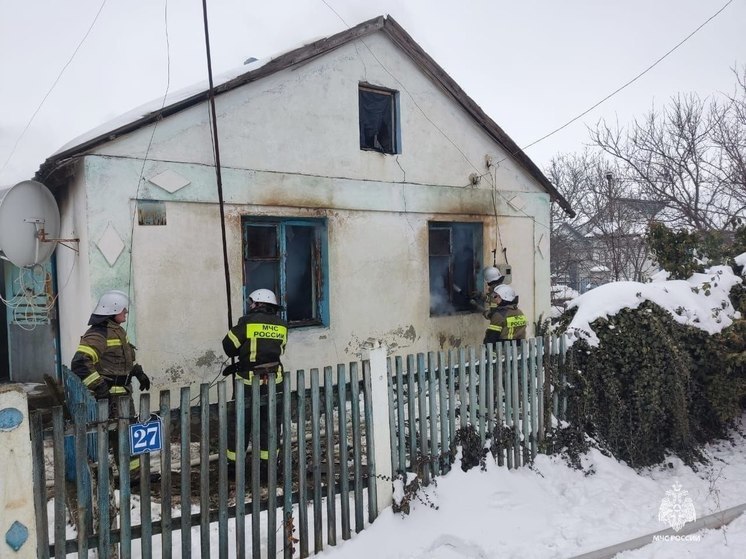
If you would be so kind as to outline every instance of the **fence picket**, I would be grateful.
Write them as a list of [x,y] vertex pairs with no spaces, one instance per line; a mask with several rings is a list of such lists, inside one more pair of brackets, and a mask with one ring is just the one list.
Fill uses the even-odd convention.
[[478,411],[477,388],[477,360],[475,348],[471,345],[468,350],[468,365],[467,369],[468,389],[468,394],[469,402],[468,406],[469,416],[469,422],[478,433],[479,428],[478,421],[479,409]]
[[376,490],[377,486],[375,455],[373,447],[374,435],[374,430],[372,410],[372,384],[370,368],[370,363],[367,361],[363,361],[363,381],[364,413],[366,429],[366,455],[368,471],[367,476],[368,502],[368,520],[371,524],[377,517],[378,511]]
[[320,553],[323,548],[322,525],[322,495],[321,468],[320,413],[319,374],[318,369],[311,369],[311,402],[312,446],[313,490],[314,534],[314,553]]
[[466,428],[468,421],[468,404],[467,400],[466,367],[466,356],[464,348],[460,348],[458,351],[459,360],[458,358],[459,392],[459,406],[460,428]]
[[[266,449],[268,453],[266,459],[268,500],[267,505],[267,558],[275,558],[277,554],[276,550],[277,500],[277,458],[278,452],[277,429],[277,392],[276,373],[270,373],[266,385],[268,389],[268,404],[266,408],[267,417],[263,417],[260,421],[266,421],[268,434],[268,448],[265,449],[261,443],[261,436],[257,439],[252,439],[252,454],[259,452],[260,456]],[[257,497],[258,493],[252,495],[253,500]],[[263,469],[260,465],[260,474]]]
[[430,446],[428,464],[432,475],[435,476],[440,473],[439,462],[439,443],[438,416],[436,409],[438,400],[437,393],[437,358],[434,352],[428,352],[428,402],[429,406],[428,410],[429,420]]
[[483,345],[479,349],[477,370],[478,376],[478,407],[477,412],[479,427],[480,441],[483,447],[486,439],[486,431],[487,409],[486,396],[487,376],[486,371],[487,365],[487,361],[485,357],[485,349]]
[[180,509],[181,553],[182,557],[188,557],[191,553],[191,468],[190,464],[191,452],[191,426],[190,387],[182,387],[180,394],[180,482]]
[[259,403],[261,398],[260,389],[260,380],[258,375],[254,375],[251,384],[251,441],[252,445],[251,460],[251,496],[252,512],[251,516],[252,526],[252,558],[261,559],[261,543],[260,506],[261,502],[260,495],[260,455],[258,442],[260,438],[261,421],[265,418],[261,418],[260,407]]
[[486,409],[487,423],[486,427],[488,436],[492,437],[494,432],[496,415],[495,400],[495,389],[496,385],[495,372],[494,349],[493,344],[488,344],[485,349],[485,358],[484,360],[486,372]]
[[418,353],[416,357],[417,367],[417,389],[416,394],[418,406],[419,453],[417,468],[417,473],[422,467],[421,474],[424,485],[428,485],[430,480],[430,471],[428,462],[427,415],[426,391],[427,389],[425,363],[425,357],[424,353]]
[[[161,537],[161,559],[172,559],[172,515],[171,504],[172,500],[171,479],[171,429],[170,390],[160,390],[159,413],[162,420],[163,449],[160,454],[161,476],[161,524],[162,528]],[[99,443],[99,448],[107,448],[106,446]]]
[[452,457],[450,454],[450,446],[455,439],[456,431],[456,412],[457,404],[455,395],[456,377],[456,365],[458,358],[455,350],[449,350],[448,355],[448,396],[449,408],[448,412],[449,424],[449,465],[448,469],[450,472],[450,464]]
[[227,405],[226,382],[221,380],[217,385],[218,401],[218,510],[218,542],[219,558],[226,559],[228,554],[228,487],[227,464]]
[[324,368],[325,419],[325,428],[326,438],[325,443],[327,467],[326,472],[327,521],[327,541],[329,545],[336,545],[336,509],[334,455],[334,420],[333,416],[334,408],[334,385],[332,377],[332,367],[328,366]]
[[[293,505],[292,490],[293,486],[292,463],[291,434],[292,423],[291,408],[291,383],[290,375],[285,374],[283,381],[283,411],[282,415],[283,421],[282,429],[283,437],[282,445],[283,457],[283,522],[283,559],[292,559],[294,553],[293,536],[294,525],[293,520]],[[298,440],[305,437],[305,431],[298,430]]]
[[362,480],[362,465],[361,446],[362,440],[360,424],[359,382],[358,365],[354,362],[350,364],[350,376],[351,398],[353,453],[355,508],[355,530],[358,534],[364,527],[363,495]]
[[520,375],[521,383],[520,387],[521,395],[521,425],[523,437],[522,438],[522,453],[523,451],[522,464],[525,465],[529,459],[530,431],[530,411],[528,403],[529,392],[528,389],[528,351],[527,340],[521,340],[520,349],[521,358],[520,365]]
[[[113,490],[110,494],[110,486],[112,482],[109,475],[109,463],[107,454],[107,460],[98,460],[96,478],[98,510],[98,551],[99,557],[105,557],[110,554],[111,522],[110,495],[113,502]],[[104,456],[104,449],[108,455],[109,442],[108,424],[109,414],[109,406],[107,400],[103,399],[98,402],[97,446],[101,451],[100,458]]]
[[233,392],[234,396],[232,417],[235,421],[235,444],[234,449],[236,454],[234,463],[235,473],[235,487],[236,497],[235,501],[236,553],[237,557],[242,558],[246,556],[246,528],[245,524],[246,480],[246,435],[245,431],[246,417],[246,384],[239,378],[234,378],[233,385]]
[[[496,414],[496,426],[500,436],[504,431],[505,424],[505,419],[507,412],[507,395],[504,382],[504,361],[503,344],[498,343],[493,346],[496,356],[494,369],[496,380],[496,394],[495,398]],[[497,448],[498,452],[497,456],[498,466],[505,466],[505,449],[502,443],[502,436],[497,442]]]
[[538,427],[538,399],[536,383],[538,376],[536,339],[532,338],[528,344],[528,356],[529,354],[528,367],[529,398],[530,434],[530,445],[531,461],[535,458],[537,451]]
[[386,363],[387,371],[388,410],[389,418],[389,427],[391,454],[391,475],[395,477],[398,469],[398,444],[396,412],[395,380],[395,376],[392,375],[392,363],[391,359],[387,357]]
[[417,468],[416,462],[417,444],[416,394],[417,394],[415,386],[416,374],[415,355],[407,355],[407,390],[408,412],[407,422],[409,438],[409,458],[408,469],[414,472]]
[[65,516],[66,486],[65,482],[66,476],[66,465],[64,451],[64,416],[62,406],[53,407],[52,414],[54,449],[54,462],[55,466],[54,477],[55,484],[54,489],[54,496],[55,500],[54,511],[54,547],[55,559],[64,559],[65,555],[66,537],[66,520]]
[[[141,551],[144,559],[152,559],[152,514],[150,485],[149,481],[150,475],[150,453],[145,453],[140,455],[139,460],[140,464],[139,471],[140,501],[141,515]],[[140,417],[143,421],[147,421],[150,416],[150,394],[143,392],[140,396]]]
[[[351,536],[350,523],[350,508],[349,504],[350,494],[349,487],[348,442],[347,419],[347,404],[346,399],[347,387],[345,367],[342,363],[337,366],[337,378],[339,441],[340,446],[339,450],[340,462],[340,504],[342,539],[349,540]],[[389,401],[391,404],[391,384],[389,381]],[[391,443],[393,448],[394,440],[392,435]],[[389,409],[393,409],[390,404]]]
[[45,488],[44,492],[38,490],[34,492],[35,521],[38,528],[36,545],[38,559],[49,557],[49,544],[46,486],[44,452],[43,421],[41,412],[35,411],[30,414],[30,423],[32,460],[33,468],[33,484],[35,488]]
[[392,471],[400,474],[406,471],[406,434],[405,430],[406,426],[404,402],[405,398],[404,392],[403,371],[403,362],[400,356],[395,356],[396,380],[396,396],[397,408],[398,430],[397,449],[398,447],[398,467]]
[[130,451],[128,429],[130,418],[131,406],[129,398],[118,398],[117,409],[119,413],[118,424],[118,462],[120,493],[120,557],[131,557],[131,543],[132,539],[131,520],[131,507],[130,462]]
[[439,415],[441,434],[441,438],[440,457],[438,463],[440,473],[446,473],[450,468],[450,464],[447,455],[448,450],[450,447],[450,441],[448,413],[448,404],[447,381],[448,367],[445,352],[438,352],[438,369],[439,401],[440,411]]
[[210,428],[209,405],[209,384],[203,382],[200,386],[199,402],[200,404],[200,539],[201,557],[205,559],[210,557],[210,536],[209,513],[210,484],[209,482]]
[[298,509],[299,551],[301,559],[305,559],[309,555],[308,540],[308,512],[307,489],[307,471],[306,440],[305,436],[306,428],[306,392],[305,371],[300,369],[297,373],[298,385],[297,402],[298,462],[298,473],[299,477],[298,486],[299,497],[298,498]]
[[514,429],[513,446],[514,467],[518,468],[521,464],[520,446],[521,434],[519,390],[519,374],[517,344],[515,340],[509,342],[511,365],[510,363],[511,379],[512,405],[513,429]]

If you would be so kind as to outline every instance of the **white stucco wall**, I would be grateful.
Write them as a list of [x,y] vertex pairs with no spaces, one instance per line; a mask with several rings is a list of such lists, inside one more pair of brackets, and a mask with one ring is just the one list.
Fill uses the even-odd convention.
[[[513,284],[530,321],[549,309],[549,196],[524,169],[516,165],[474,122],[381,34],[340,48],[324,56],[217,97],[234,322],[243,308],[240,215],[324,217],[328,228],[330,307],[330,326],[292,329],[285,363],[288,369],[319,367],[357,359],[371,341],[380,341],[401,354],[481,342],[486,323],[478,313],[430,318],[428,276],[428,220],[483,222],[484,262],[490,265],[494,248],[501,266],[504,247],[513,270]],[[82,329],[97,295],[107,288],[131,289],[135,302],[128,324],[141,363],[153,375],[156,389],[213,380],[223,356],[220,342],[228,327],[216,182],[212,160],[206,103],[162,120],[154,133],[152,125],[102,146],[85,158],[65,223],[81,228],[81,250],[69,292],[61,294],[61,311],[68,325],[78,321]],[[362,81],[400,91],[402,153],[394,156],[359,150],[358,85]],[[140,226],[132,222],[135,198],[166,201],[167,226]],[[112,267],[94,245],[109,225],[118,233],[126,248]],[[148,178],[170,169],[191,182],[172,194],[139,177]],[[81,332],[63,337],[63,361],[69,362]],[[468,184],[471,173],[484,175],[477,187]],[[488,154],[498,166],[488,169],[484,160]],[[152,144],[144,167],[142,159],[152,136]],[[87,225],[80,224],[83,200]],[[85,184],[86,199],[79,191]]]

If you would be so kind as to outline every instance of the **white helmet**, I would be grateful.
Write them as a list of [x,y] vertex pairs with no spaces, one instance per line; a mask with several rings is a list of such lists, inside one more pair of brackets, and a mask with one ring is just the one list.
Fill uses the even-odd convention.
[[499,296],[503,300],[509,303],[514,301],[516,297],[516,293],[510,286],[506,285],[498,285],[493,291],[493,293]]
[[129,298],[127,294],[118,290],[110,290],[102,294],[98,301],[97,305],[94,310],[93,314],[105,316],[111,316],[119,314],[124,309],[129,307]]
[[491,283],[499,280],[503,277],[501,273],[498,268],[493,266],[494,267],[489,267],[484,269],[484,278],[487,283]]
[[278,307],[277,299],[275,295],[271,290],[267,289],[258,289],[250,293],[249,298],[251,302],[256,303],[264,303],[273,305]]

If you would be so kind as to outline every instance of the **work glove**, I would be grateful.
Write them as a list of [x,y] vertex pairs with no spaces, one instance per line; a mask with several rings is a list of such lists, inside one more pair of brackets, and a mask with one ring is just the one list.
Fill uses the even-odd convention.
[[102,380],[93,387],[91,387],[91,391],[93,392],[94,396],[97,400],[104,399],[108,398],[109,394],[109,388],[108,383],[104,380]]
[[239,369],[239,364],[240,363],[236,362],[229,365],[223,370],[222,375],[224,376],[228,376],[237,373]]
[[130,374],[138,380],[140,389],[142,391],[149,391],[151,383],[149,378],[144,372],[141,365],[136,364],[132,369]]

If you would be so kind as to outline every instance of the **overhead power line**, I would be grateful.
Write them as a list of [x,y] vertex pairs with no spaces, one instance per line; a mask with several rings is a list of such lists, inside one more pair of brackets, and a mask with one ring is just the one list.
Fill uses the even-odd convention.
[[[525,146],[519,149],[519,151],[524,151],[529,148],[557,133],[584,116],[623,90],[643,76],[656,66],[685,43],[707,24],[727,8],[734,0],[729,0],[721,8],[701,24],[677,44],[645,69],[627,82],[581,113],[564,124]],[[519,152],[514,152],[511,156],[516,154]],[[504,158],[501,162],[508,158]]]
[[5,170],[13,156],[20,142],[29,128],[45,102],[56,86],[67,68],[71,63],[77,54],[79,50],[91,32],[99,17],[107,1],[103,0],[92,22],[70,57],[60,71],[49,89],[39,104],[15,142],[12,149],[2,167],[0,173]]

